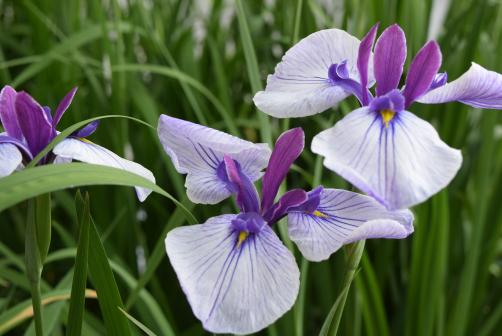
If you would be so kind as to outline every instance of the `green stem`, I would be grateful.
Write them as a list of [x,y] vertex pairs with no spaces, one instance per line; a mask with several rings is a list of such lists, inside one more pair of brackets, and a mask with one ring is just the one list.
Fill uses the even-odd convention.
[[51,199],[50,194],[44,194],[28,201],[28,210],[26,228],[25,253],[26,272],[30,284],[30,288],[32,299],[36,336],[43,336],[42,313],[40,282],[41,275],[43,267],[43,263],[47,255],[50,242],[51,220],[51,210],[50,205]]
[[332,331],[331,335],[335,336],[337,334],[339,326],[350,287],[359,266],[360,261],[364,250],[365,241],[363,240],[349,246],[345,247],[348,255],[347,268],[344,280],[343,290],[341,294],[341,298],[337,309],[333,319],[332,327],[330,328]]

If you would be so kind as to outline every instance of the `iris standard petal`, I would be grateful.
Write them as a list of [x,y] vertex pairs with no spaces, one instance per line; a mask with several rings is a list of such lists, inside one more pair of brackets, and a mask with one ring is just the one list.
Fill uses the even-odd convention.
[[413,215],[409,210],[389,211],[371,197],[348,191],[333,189],[323,189],[319,195],[319,203],[315,209],[304,209],[300,206],[294,210],[288,212],[288,229],[291,240],[295,242],[305,258],[311,261],[319,261],[327,259],[333,253],[345,244],[358,240],[373,238],[382,238],[401,239],[406,237],[413,232]]
[[457,79],[451,82],[430,91],[417,100],[419,103],[434,104],[454,101],[458,101],[477,108],[498,109],[502,109],[502,75],[496,72],[488,70],[473,62],[469,70]]
[[411,103],[421,96],[430,88],[433,83],[441,64],[442,57],[440,49],[438,45],[435,41],[430,41],[425,44],[413,59],[408,72],[403,93],[405,100],[405,108],[409,107]]
[[30,95],[25,92],[20,92],[16,95],[15,104],[17,115],[17,119],[21,130],[33,156],[35,156],[43,149],[44,149],[56,134],[55,130],[45,111]]
[[[67,138],[55,146],[53,153],[59,158],[58,163],[65,162],[65,159],[72,159],[87,163],[107,166],[125,170],[141,176],[155,183],[155,178],[152,173],[152,172],[135,162],[124,159],[107,149],[91,142],[87,140],[83,140],[72,138]],[[152,191],[141,187],[135,187],[138,199],[142,202],[145,200]]]
[[10,143],[0,143],[0,178],[11,174],[22,162],[22,155],[18,148],[14,145]]
[[[266,89],[257,93],[253,99],[256,106],[262,111],[277,118],[298,117],[307,116],[322,112],[351,95],[341,87],[332,85],[328,77],[328,71],[331,65],[347,62],[348,76],[359,83],[359,74],[357,68],[357,59],[359,44],[359,40],[346,32],[338,29],[327,29],[312,34],[303,39],[286,52],[281,62],[276,66],[274,74],[268,76]],[[373,67],[370,60],[368,82],[373,83]]]
[[375,24],[361,41],[358,52],[357,65],[360,77],[360,84],[362,88],[361,92],[362,96],[362,102],[361,102],[363,106],[368,105],[369,101],[368,92],[364,88],[368,88],[368,68],[370,60],[372,47],[375,40],[376,34],[380,23]]
[[262,211],[267,211],[273,203],[280,185],[286,176],[291,166],[301,153],[304,147],[304,133],[302,128],[295,128],[282,133],[276,142],[268,164],[268,166],[262,180],[262,200],[261,205]]
[[206,223],[177,228],[171,231],[165,239],[165,245],[168,256],[195,315],[202,323],[206,330],[217,333],[249,334],[260,330],[271,324],[291,308],[297,296],[299,287],[299,271],[292,254],[282,243],[270,227],[266,224],[259,233],[249,235],[243,242],[239,243],[239,233],[232,228],[231,222],[237,215],[224,215],[209,219]]
[[53,125],[56,126],[59,122],[63,115],[70,105],[76,93],[78,88],[76,87],[75,87],[65,96],[59,104],[55,112],[53,120]]
[[15,104],[15,101],[17,93],[11,86],[5,85],[0,92],[0,120],[4,128],[8,135],[19,140],[23,140],[23,135],[17,119]]
[[462,160],[460,151],[449,147],[439,137],[435,129],[427,122],[404,110],[395,114],[386,128],[380,114],[363,107],[350,113],[333,127],[318,134],[312,141],[312,151],[325,157],[324,165],[337,173],[366,193],[373,196],[390,209],[408,208],[425,200],[449,184],[460,167]]
[[374,70],[375,78],[377,82],[376,91],[377,96],[384,95],[398,86],[402,74],[407,52],[405,34],[399,25],[395,24],[385,29],[377,41],[375,46],[374,57]]
[[236,161],[245,175],[253,182],[262,176],[262,171],[267,165],[271,153],[267,144],[255,144],[205,126],[200,125],[165,115],[161,115],[158,126],[158,134],[164,149],[171,159],[177,171],[183,174],[187,174],[185,185],[187,189],[187,195],[193,203],[215,204],[230,196],[233,191],[225,180],[226,174],[221,174],[225,170],[222,162],[225,154]]

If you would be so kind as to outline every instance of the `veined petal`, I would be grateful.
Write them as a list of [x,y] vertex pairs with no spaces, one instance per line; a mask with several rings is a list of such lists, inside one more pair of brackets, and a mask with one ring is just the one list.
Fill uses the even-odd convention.
[[217,333],[249,334],[260,330],[271,324],[291,308],[297,296],[299,287],[299,271],[293,256],[267,224],[257,233],[250,233],[242,242],[239,233],[232,228],[231,222],[237,215],[224,215],[209,219],[205,224],[176,228],[166,236],[165,245],[168,256],[195,315],[202,323],[206,330]]
[[291,166],[301,153],[304,147],[304,133],[302,128],[295,128],[282,133],[276,142],[265,173],[262,182],[262,200],[261,207],[263,212],[266,212],[273,203],[280,185],[286,176]]
[[0,143],[0,178],[4,177],[11,174],[22,162],[22,155],[18,148],[14,145],[10,143]]
[[[331,65],[347,61],[348,77],[360,83],[357,67],[357,57],[360,40],[340,29],[327,29],[312,34],[303,39],[286,52],[281,62],[276,66],[274,74],[268,76],[266,89],[257,93],[253,99],[256,106],[262,111],[272,116],[280,118],[309,116],[323,111],[335,105],[351,94],[341,87],[332,85],[328,77],[328,72]],[[369,66],[369,83],[373,83],[373,66],[370,59]]]
[[319,193],[314,193],[314,197],[319,197],[318,205],[315,209],[298,207],[288,212],[288,228],[290,237],[297,245],[302,253],[308,260],[317,261],[328,259],[330,255],[336,251],[345,244],[359,240],[373,238],[382,238],[401,239],[406,237],[413,232],[413,215],[409,210],[389,211],[371,197],[348,191],[333,189],[324,189]]
[[502,75],[496,72],[488,70],[473,62],[469,70],[457,79],[451,82],[430,91],[417,100],[419,103],[433,104],[457,101],[477,108],[498,109],[502,109]]
[[386,127],[379,113],[372,112],[367,108],[361,108],[352,112],[331,128],[318,134],[312,141],[312,151],[325,157],[324,165],[337,173],[366,193],[374,197],[389,209],[397,209],[408,208],[425,200],[449,184],[460,167],[462,160],[460,151],[449,147],[441,140],[433,127],[427,122],[404,110],[395,114]]
[[23,135],[17,119],[15,103],[17,92],[11,87],[7,85],[2,88],[0,92],[0,120],[4,128],[8,135],[19,140],[23,141]]
[[75,87],[65,96],[59,104],[55,112],[54,117],[52,123],[55,127],[58,124],[63,115],[70,105],[76,93],[78,88],[76,87]]
[[30,95],[25,92],[20,92],[16,95],[15,104],[17,115],[17,119],[21,130],[33,156],[37,155],[52,139],[56,134],[55,130],[45,111]]
[[413,59],[409,69],[403,93],[405,100],[405,108],[409,107],[411,103],[421,96],[431,87],[441,64],[442,57],[440,49],[438,45],[435,41],[430,41],[425,44]]
[[[141,176],[155,183],[155,178],[152,173],[152,172],[135,162],[124,159],[107,149],[91,142],[87,140],[83,140],[72,138],[67,138],[55,146],[53,153],[59,157],[58,162],[64,162],[64,159],[72,159],[92,164],[102,165],[122,169]],[[152,191],[141,187],[135,187],[138,199],[142,202],[145,200]]]
[[271,152],[266,144],[255,144],[207,127],[165,115],[161,115],[158,126],[158,134],[161,142],[166,152],[170,157],[177,171],[183,174],[187,174],[185,185],[189,199],[194,203],[215,204],[230,196],[234,192],[226,179],[225,168],[223,164],[223,155],[227,155],[238,163],[242,172],[253,182],[262,176],[262,171],[267,165]]
[[394,24],[383,31],[376,43],[374,54],[374,67],[375,77],[377,82],[376,91],[377,96],[383,95],[397,88],[402,74],[407,51],[405,34],[399,25]]

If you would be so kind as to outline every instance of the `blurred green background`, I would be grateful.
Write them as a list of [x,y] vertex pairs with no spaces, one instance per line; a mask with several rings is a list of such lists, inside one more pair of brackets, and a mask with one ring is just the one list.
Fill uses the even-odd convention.
[[[337,27],[361,38],[375,22],[381,21],[381,29],[397,21],[407,33],[408,55],[413,55],[429,38],[437,38],[443,53],[442,71],[447,71],[450,81],[460,76],[474,61],[489,69],[502,72],[502,2],[498,0],[411,0],[333,1],[323,0],[209,1],[167,0],[67,0],[4,0],[0,2],[0,82],[28,91],[41,103],[55,108],[60,99],[74,86],[80,87],[70,110],[63,117],[61,129],[83,119],[108,114],[122,114],[142,119],[155,126],[161,113],[201,123],[253,141],[275,139],[286,127],[303,126],[307,136],[307,148],[288,177],[288,185],[309,188],[320,179],[326,187],[351,188],[341,178],[321,167],[321,161],[308,150],[312,136],[329,127],[358,104],[350,98],[334,109],[313,117],[283,121],[266,117],[253,106],[251,99],[286,50],[300,38],[320,29]],[[502,196],[502,115],[496,111],[475,109],[456,103],[437,106],[414,105],[411,111],[435,125],[445,143],[462,150],[464,158],[462,169],[448,188],[415,209],[415,234],[403,241],[368,241],[342,317],[338,335],[495,335],[502,330]],[[181,211],[165,198],[153,193],[144,204],[138,203],[131,187],[89,187],[92,212],[128,312],[158,335],[206,335],[192,313],[162,247],[166,230],[186,223]],[[178,174],[160,147],[154,130],[123,119],[104,119],[92,140],[153,170],[159,185],[185,204],[201,222],[212,216],[234,211],[231,200],[216,206],[196,206],[185,200],[184,177]],[[302,291],[294,308],[261,335],[316,335],[343,287],[347,248],[321,263],[307,263],[295,252],[302,271]],[[21,204],[0,213],[0,331],[13,335],[34,334],[30,318],[6,327],[13,307],[30,298],[23,262],[26,204]],[[75,189],[53,193],[53,240],[43,274],[42,293],[71,288],[78,227],[75,212]],[[47,335],[64,335],[68,316],[68,300],[47,305],[44,310],[44,327]],[[107,334],[97,300],[87,299],[83,335]],[[137,284],[145,288],[138,297]],[[131,333],[141,334],[131,323]]]

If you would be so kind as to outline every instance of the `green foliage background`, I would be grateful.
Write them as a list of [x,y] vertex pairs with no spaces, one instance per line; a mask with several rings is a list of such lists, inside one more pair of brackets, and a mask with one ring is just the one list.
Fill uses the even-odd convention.
[[[283,129],[301,125],[307,134],[307,147],[287,180],[288,185],[307,188],[320,182],[326,187],[351,188],[345,181],[321,167],[321,161],[308,150],[312,136],[327,128],[358,105],[350,98],[337,108],[313,117],[283,121],[269,118],[256,110],[251,101],[252,95],[265,84],[266,73],[271,73],[282,55],[296,40],[322,28],[338,27],[360,37],[378,20],[383,28],[397,21],[407,33],[408,55],[414,55],[438,26],[438,40],[443,53],[442,71],[447,71],[451,81],[468,69],[471,61],[502,73],[502,2],[498,0],[451,0],[443,18],[439,15],[443,1],[423,0],[322,1],[308,0],[243,1],[131,0],[32,0],[0,0],[0,82],[29,92],[39,101],[54,108],[69,88],[78,85],[78,94],[62,122],[62,129],[84,119],[109,114],[132,116],[155,126],[161,112],[200,123],[255,141],[275,140]],[[339,335],[495,335],[502,330],[502,219],[501,212],[502,174],[502,114],[496,111],[478,110],[455,103],[438,106],[413,106],[411,111],[434,124],[447,144],[462,150],[464,158],[462,169],[448,188],[416,208],[415,234],[403,241],[368,241],[341,319]],[[52,193],[52,242],[42,277],[42,297],[70,294],[77,246],[88,240],[89,251],[78,254],[89,258],[90,288],[110,285],[96,274],[105,256],[110,262],[122,298],[110,294],[108,305],[88,297],[83,315],[83,335],[118,334],[109,329],[105,309],[116,311],[112,303],[122,300],[128,313],[158,335],[204,335],[200,323],[194,318],[162,248],[166,230],[187,223],[182,209],[166,198],[154,193],[145,203],[139,204],[132,188],[106,186],[84,187],[90,194],[90,237],[78,240],[81,229],[75,210],[75,189]],[[184,176],[178,175],[157,141],[155,130],[127,119],[104,119],[92,140],[153,170],[159,186],[183,203],[202,222],[211,216],[235,211],[231,201],[215,206],[198,206],[187,201],[183,186]],[[306,263],[296,251],[303,273],[301,294],[293,309],[261,335],[317,335],[331,307],[342,291],[348,248],[321,263]],[[31,318],[7,327],[17,310],[29,304],[29,288],[23,261],[27,205],[23,202],[0,213],[0,333],[34,335]],[[68,329],[70,301],[62,300],[44,307],[44,327],[46,335],[62,335]],[[132,335],[141,333],[132,322],[127,327]],[[95,234],[99,235],[107,255],[100,251]]]

